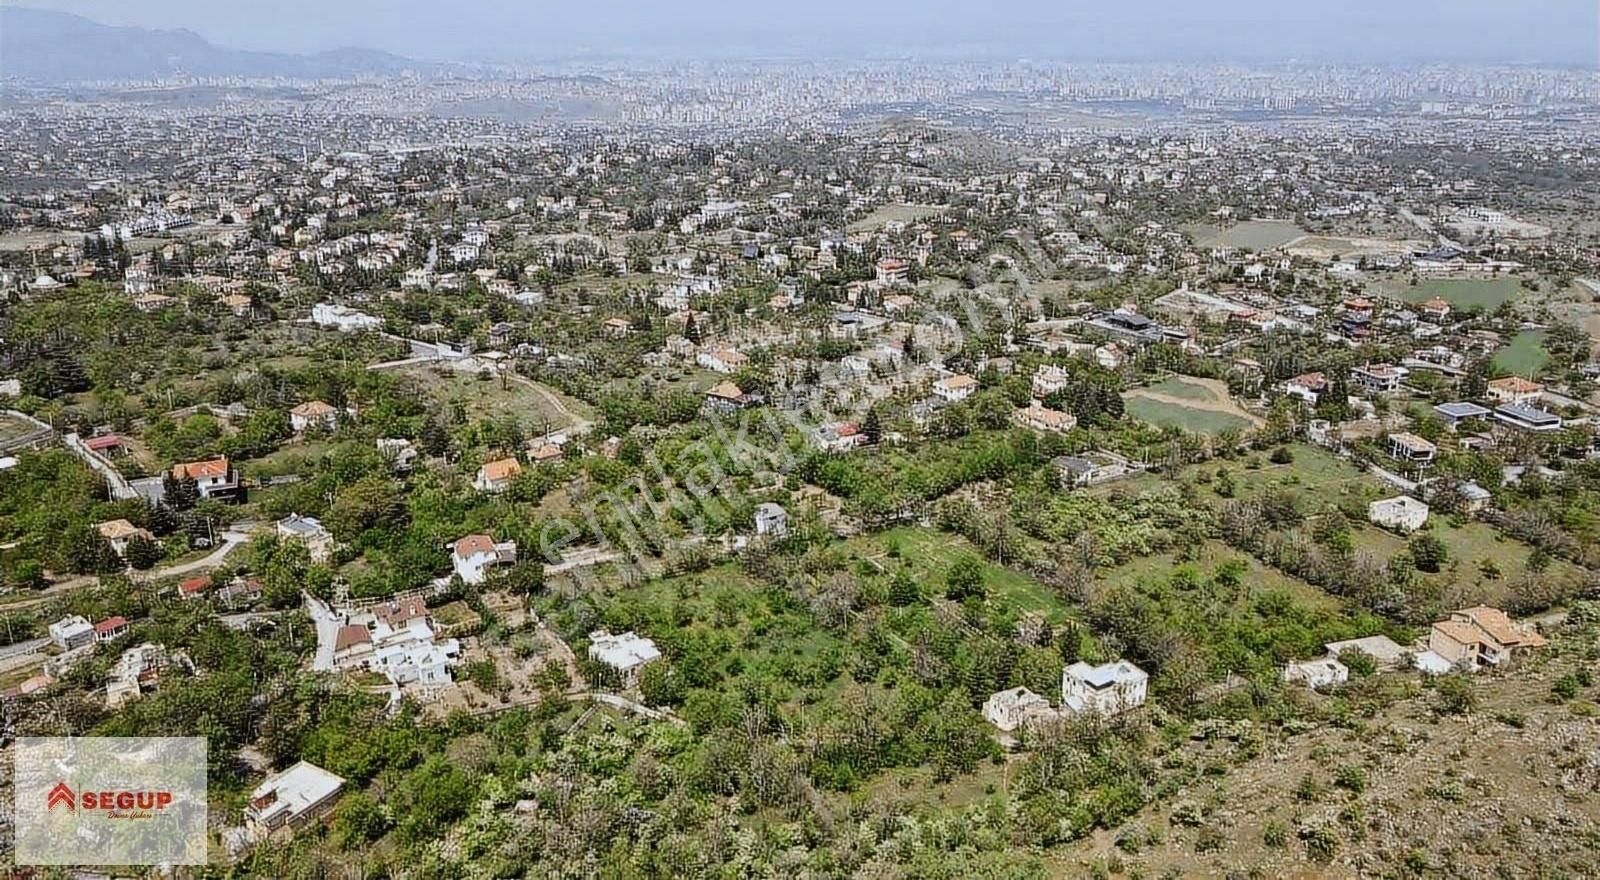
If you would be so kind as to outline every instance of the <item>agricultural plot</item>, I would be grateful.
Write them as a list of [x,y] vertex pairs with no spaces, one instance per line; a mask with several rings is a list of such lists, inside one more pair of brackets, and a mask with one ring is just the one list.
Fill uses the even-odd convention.
[[1161,427],[1175,426],[1194,433],[1217,434],[1230,430],[1244,430],[1259,424],[1260,420],[1233,402],[1220,382],[1189,377],[1172,377],[1154,385],[1125,392],[1124,399],[1128,413],[1139,419]]
[[913,223],[942,214],[945,209],[941,207],[904,204],[892,204],[879,207],[860,219],[848,224],[847,230],[851,232],[873,231],[881,228],[884,224],[892,222]]
[[928,528],[901,527],[878,534],[854,538],[846,544],[851,550],[878,565],[891,569],[902,563],[907,566],[918,583],[931,593],[942,594],[944,573],[960,558],[969,557],[980,560],[984,575],[984,584],[992,601],[1008,602],[1019,610],[1036,613],[1053,622],[1059,622],[1071,616],[1067,606],[1051,589],[1032,577],[990,562],[964,538]]

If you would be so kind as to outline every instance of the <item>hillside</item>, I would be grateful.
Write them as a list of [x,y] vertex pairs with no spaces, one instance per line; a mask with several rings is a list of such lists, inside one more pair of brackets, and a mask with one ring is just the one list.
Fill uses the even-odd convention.
[[14,6],[0,6],[0,77],[43,83],[65,83],[96,80],[142,80],[177,76],[322,78],[378,73],[392,73],[429,66],[387,53],[363,49],[341,49],[310,55],[244,51],[217,46],[191,31],[107,26],[76,15]]
[[1055,866],[1057,876],[1080,876],[1084,870],[1150,877],[1422,877],[1594,876],[1599,866],[1592,841],[1600,823],[1600,726],[1592,681],[1594,626],[1557,628],[1551,650],[1505,671],[1422,683],[1413,676],[1362,679],[1334,695],[1304,694],[1318,710],[1276,731],[1249,721],[1203,721],[1161,759],[1165,766],[1192,766],[1201,777],[1168,798],[1156,801],[1115,831],[1102,831],[1081,843]]

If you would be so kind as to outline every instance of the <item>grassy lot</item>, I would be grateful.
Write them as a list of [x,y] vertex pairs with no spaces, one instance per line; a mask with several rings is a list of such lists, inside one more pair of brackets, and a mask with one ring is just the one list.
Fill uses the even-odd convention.
[[1217,393],[1207,386],[1175,376],[1164,380],[1154,385],[1150,386],[1149,391],[1195,401],[1216,401],[1221,399]]
[[1306,444],[1293,444],[1289,448],[1294,457],[1291,463],[1273,465],[1264,453],[1240,461],[1212,462],[1197,467],[1214,473],[1218,470],[1227,470],[1234,480],[1238,494],[1243,497],[1275,488],[1285,488],[1300,496],[1310,495],[1316,499],[1336,500],[1339,496],[1361,488],[1381,490],[1384,485],[1374,477],[1326,450]]
[[1207,225],[1191,225],[1183,228],[1194,238],[1197,247],[1235,247],[1262,250],[1279,247],[1305,235],[1306,231],[1288,221],[1253,220],[1241,222],[1225,228]]
[[925,206],[905,204],[893,204],[880,206],[864,217],[849,224],[847,228],[848,232],[875,231],[890,222],[912,223],[942,214],[945,208],[937,206]]
[[1215,434],[1231,429],[1248,429],[1257,422],[1228,397],[1225,387],[1213,381],[1181,376],[1172,376],[1152,386],[1134,389],[1124,394],[1127,411],[1135,417],[1161,427],[1176,426],[1192,432]]
[[531,432],[543,433],[547,424],[551,430],[571,426],[574,413],[581,418],[589,418],[589,409],[585,404],[562,395],[546,386],[540,386],[544,393],[509,378],[481,378],[477,375],[437,369],[417,365],[403,371],[404,375],[414,379],[429,397],[448,412],[458,403],[462,405],[469,419],[497,419],[509,416],[515,417]]
[[[1249,569],[1242,580],[1254,593],[1281,589],[1300,603],[1313,607],[1334,609],[1340,606],[1338,600],[1321,589],[1262,564],[1247,555],[1234,550],[1217,540],[1208,540],[1191,564],[1203,572],[1211,571],[1224,562],[1235,560],[1245,563]],[[1115,568],[1101,572],[1097,579],[1109,586],[1133,585],[1146,580],[1164,578],[1182,563],[1171,552],[1134,559]]]
[[1521,333],[1514,337],[1507,346],[1494,354],[1493,362],[1495,366],[1519,376],[1534,376],[1547,364],[1549,357],[1543,346],[1544,333],[1535,331]]
[[1245,417],[1227,413],[1176,406],[1135,395],[1126,398],[1126,410],[1131,416],[1161,427],[1176,426],[1193,433],[1218,434],[1231,429],[1245,430],[1251,427],[1253,423]]
[[325,455],[336,444],[331,440],[312,440],[283,446],[264,457],[243,463],[241,469],[246,477],[263,477],[310,472],[309,463]]
[[942,596],[945,573],[958,558],[969,555],[982,561],[985,581],[991,601],[1007,602],[1019,609],[1040,614],[1054,623],[1074,616],[1069,608],[1050,588],[1029,576],[989,562],[964,538],[929,528],[901,527],[877,534],[853,538],[845,545],[853,552],[893,571],[897,562],[907,566],[915,579],[929,592]]
[[1410,302],[1421,302],[1438,297],[1450,302],[1454,307],[1463,309],[1477,307],[1490,312],[1503,303],[1516,298],[1523,289],[1516,278],[1437,278],[1424,280],[1414,287],[1401,285],[1388,287],[1389,291]]
[[39,429],[31,423],[0,412],[0,443],[17,440]]
[[808,613],[769,602],[766,589],[743,572],[737,564],[728,563],[694,574],[650,581],[613,596],[617,613],[625,609],[634,618],[612,622],[649,633],[656,630],[651,621],[674,620],[679,628],[695,635],[728,639],[727,649],[717,660],[731,680],[755,671],[757,678],[795,682],[831,680],[832,676],[812,676],[808,670],[836,663],[844,644],[832,633],[815,625]]

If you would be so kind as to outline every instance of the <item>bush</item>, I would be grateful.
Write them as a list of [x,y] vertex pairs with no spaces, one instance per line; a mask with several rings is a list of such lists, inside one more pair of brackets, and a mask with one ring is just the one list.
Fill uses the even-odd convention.
[[1347,764],[1339,767],[1336,771],[1334,777],[1334,784],[1338,787],[1346,789],[1356,794],[1360,794],[1364,790],[1366,781],[1364,770],[1359,765]]
[[1287,844],[1287,829],[1282,823],[1276,820],[1268,820],[1263,829],[1263,844],[1269,848],[1280,849]]
[[1477,698],[1472,689],[1471,683],[1464,674],[1458,673],[1438,677],[1435,683],[1435,693],[1432,706],[1440,715],[1461,715],[1470,713],[1477,706]]
[[1291,450],[1283,446],[1278,446],[1270,455],[1269,460],[1275,464],[1290,464],[1295,460]]
[[952,564],[945,575],[946,587],[946,597],[954,601],[959,601],[969,597],[984,597],[984,576],[982,564],[978,559],[970,555],[965,555]]

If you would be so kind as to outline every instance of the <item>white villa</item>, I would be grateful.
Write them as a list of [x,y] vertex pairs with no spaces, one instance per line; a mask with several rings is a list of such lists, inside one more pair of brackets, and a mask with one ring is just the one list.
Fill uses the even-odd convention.
[[1398,496],[1373,502],[1369,506],[1369,520],[1378,525],[1404,532],[1410,532],[1419,529],[1426,524],[1429,514],[1429,508],[1427,504],[1407,496]]
[[434,623],[423,600],[419,596],[383,602],[347,612],[344,625],[336,631],[334,661],[341,670],[365,669],[383,674],[396,686],[415,684],[427,689],[452,683],[450,668],[460,660],[460,643],[454,639],[436,640]]
[[603,629],[590,634],[589,657],[619,671],[628,686],[636,685],[641,668],[663,655],[651,639],[639,636],[631,631],[618,635],[613,635]]
[[1282,673],[1284,682],[1303,682],[1306,686],[1314,689],[1338,685],[1347,682],[1349,677],[1349,669],[1332,655],[1324,658],[1302,662],[1291,662],[1286,665]]
[[247,827],[257,839],[283,836],[329,813],[345,785],[345,779],[305,761],[300,761],[288,769],[270,776],[253,790],[245,814]]
[[1148,674],[1126,659],[1097,666],[1091,666],[1081,660],[1063,669],[1062,690],[1062,708],[1072,713],[1092,712],[1109,716],[1141,706],[1146,701]]

